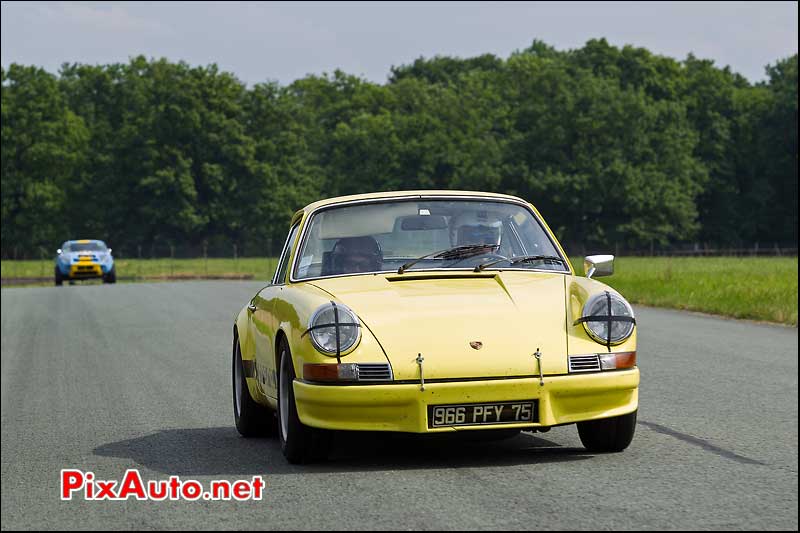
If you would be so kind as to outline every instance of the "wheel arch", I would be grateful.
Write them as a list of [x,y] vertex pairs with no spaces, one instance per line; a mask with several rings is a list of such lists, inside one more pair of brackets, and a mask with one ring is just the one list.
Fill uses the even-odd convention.
[[249,360],[254,358],[254,354],[249,352],[248,341],[248,334],[246,311],[244,309],[237,315],[233,325],[233,331],[234,339],[239,340],[242,352],[242,356],[243,360]]

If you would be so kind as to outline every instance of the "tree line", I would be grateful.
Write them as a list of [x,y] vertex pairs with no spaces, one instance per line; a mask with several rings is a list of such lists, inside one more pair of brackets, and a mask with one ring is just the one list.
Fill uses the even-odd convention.
[[2,257],[40,246],[50,250],[67,238],[101,238],[117,249],[156,242],[174,244],[236,243],[241,255],[276,254],[284,238],[292,212],[315,199],[359,192],[417,189],[465,189],[501,192],[520,196],[535,204],[562,241],[568,246],[645,248],[700,241],[725,246],[757,242],[797,243],[797,54],[766,66],[767,81],[753,84],[739,74],[690,55],[683,62],[632,46],[616,47],[599,38],[575,50],[559,51],[539,40],[505,59],[488,54],[466,59],[439,56],[392,68],[386,84],[378,84],[341,72],[307,76],[288,85],[265,81],[250,87],[216,65],[198,66],[140,57],[110,65],[64,64],[57,76],[36,67],[13,64],[2,71]]

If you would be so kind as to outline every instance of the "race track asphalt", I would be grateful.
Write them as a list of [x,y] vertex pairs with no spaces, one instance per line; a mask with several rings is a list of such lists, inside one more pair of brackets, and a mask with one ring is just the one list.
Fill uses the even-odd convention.
[[[798,329],[722,319],[676,311],[636,308],[639,331],[638,360],[642,375],[638,429],[631,447],[622,454],[594,455],[583,450],[574,425],[493,442],[469,442],[374,434],[341,434],[329,462],[308,466],[287,465],[275,439],[241,439],[233,426],[230,383],[230,347],[233,316],[262,285],[254,282],[187,282],[2,289],[2,529],[600,529],[798,529]],[[65,467],[94,472],[96,479],[120,479],[127,468],[138,468],[145,480],[167,479],[171,474],[207,483],[213,479],[245,479],[262,474],[267,484],[262,501],[60,501],[58,472]]]

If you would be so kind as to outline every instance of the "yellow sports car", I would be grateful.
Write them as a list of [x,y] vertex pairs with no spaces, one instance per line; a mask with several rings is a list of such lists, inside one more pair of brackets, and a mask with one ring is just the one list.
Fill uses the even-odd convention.
[[636,326],[632,308],[618,292],[590,278],[613,273],[613,256],[589,256],[585,260],[586,277],[578,277],[557,240],[532,204],[510,195],[447,191],[410,191],[380,193],[334,198],[310,204],[295,214],[272,282],[258,292],[236,317],[233,329],[232,376],[235,425],[244,437],[277,433],[288,462],[303,463],[326,457],[334,430],[428,433],[499,430],[547,431],[554,426],[577,423],[579,435],[587,450],[616,453],[628,447],[634,435],[638,402],[639,371],[636,365]]

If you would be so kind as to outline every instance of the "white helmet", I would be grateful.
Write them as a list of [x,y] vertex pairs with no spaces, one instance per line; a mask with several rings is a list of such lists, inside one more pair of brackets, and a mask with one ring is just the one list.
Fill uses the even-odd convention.
[[471,211],[454,216],[450,223],[450,233],[451,243],[455,246],[478,244],[499,245],[501,241],[502,226],[502,222],[498,219],[489,215],[486,211]]

